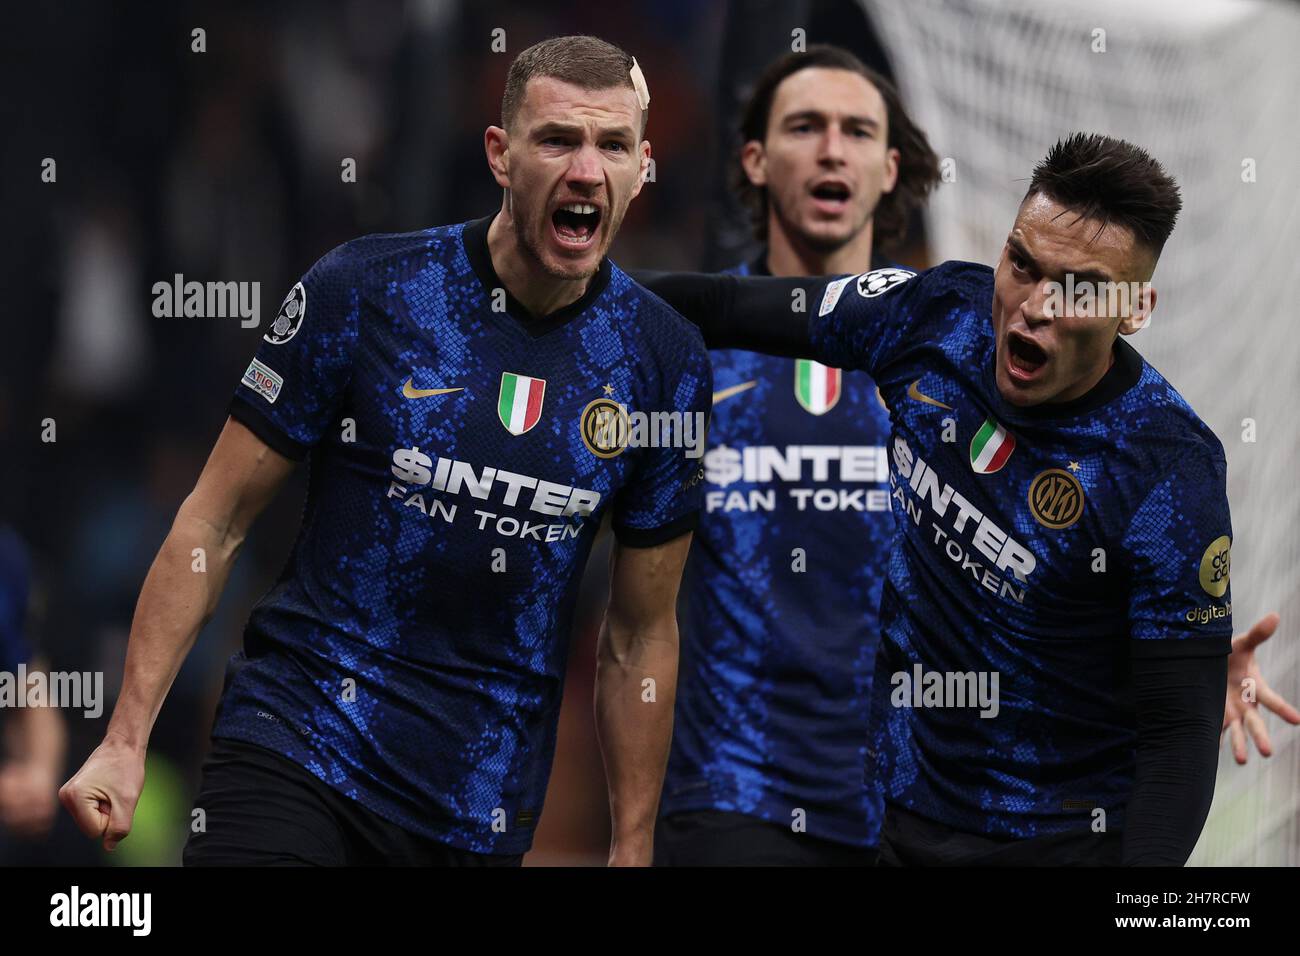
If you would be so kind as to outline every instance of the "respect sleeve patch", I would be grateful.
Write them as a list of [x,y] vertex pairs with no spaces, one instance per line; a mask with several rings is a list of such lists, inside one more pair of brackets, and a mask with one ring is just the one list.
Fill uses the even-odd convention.
[[270,404],[274,404],[283,386],[283,378],[268,366],[261,362],[257,358],[253,358],[242,378],[241,383],[260,395]]

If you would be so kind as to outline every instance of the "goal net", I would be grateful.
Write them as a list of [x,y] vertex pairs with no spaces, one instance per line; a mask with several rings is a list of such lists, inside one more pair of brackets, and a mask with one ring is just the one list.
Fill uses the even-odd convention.
[[[1225,445],[1234,532],[1232,579],[1235,630],[1242,631],[1269,609],[1281,613],[1280,630],[1259,654],[1269,684],[1293,702],[1300,701],[1300,339],[1290,283],[1299,279],[1300,219],[1300,113],[1294,99],[1300,87],[1300,5],[1234,0],[861,0],[890,54],[903,98],[944,162],[945,178],[926,215],[934,258],[995,262],[1035,164],[1058,138],[1075,131],[1100,132],[1135,141],[1162,162],[1180,184],[1185,206],[1154,277],[1160,301],[1149,326],[1128,340],[1182,392]],[[1191,863],[1206,865],[1300,865],[1300,730],[1267,715],[1276,754],[1266,762],[1253,749],[1249,767],[1237,767],[1224,743],[1213,809]]]

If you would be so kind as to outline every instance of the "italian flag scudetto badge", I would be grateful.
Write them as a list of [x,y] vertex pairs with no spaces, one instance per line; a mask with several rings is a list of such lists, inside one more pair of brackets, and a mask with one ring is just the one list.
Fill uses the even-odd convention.
[[510,433],[520,435],[528,431],[539,421],[546,384],[545,380],[507,372],[502,374],[498,405],[498,418]]
[[797,359],[795,371],[795,392],[798,403],[813,415],[820,415],[830,410],[839,400],[841,393],[841,370],[825,366],[812,360]]
[[1002,426],[989,416],[984,422],[972,440],[970,447],[970,460],[973,470],[980,474],[991,474],[1001,469],[1010,457],[1015,447],[1015,438]]

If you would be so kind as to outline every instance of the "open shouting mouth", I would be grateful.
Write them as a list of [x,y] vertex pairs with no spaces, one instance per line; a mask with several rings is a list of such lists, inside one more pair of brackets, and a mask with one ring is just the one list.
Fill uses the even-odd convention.
[[1012,380],[1021,383],[1030,383],[1040,378],[1050,359],[1049,353],[1034,340],[1023,334],[1010,329],[1007,334],[1006,361],[1007,371]]
[[846,210],[852,195],[852,191],[848,184],[842,180],[836,179],[821,180],[814,184],[811,190],[811,194],[815,208],[824,213],[831,214],[838,214]]
[[600,207],[588,202],[575,201],[564,203],[557,208],[551,217],[555,235],[560,244],[565,247],[580,250],[589,247],[596,237],[603,213]]

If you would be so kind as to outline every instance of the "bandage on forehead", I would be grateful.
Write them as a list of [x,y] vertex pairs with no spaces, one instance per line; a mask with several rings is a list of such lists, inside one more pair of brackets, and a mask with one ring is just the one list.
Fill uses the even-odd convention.
[[648,88],[643,71],[633,56],[633,62],[629,73],[638,101],[640,110],[647,110],[650,100]]

